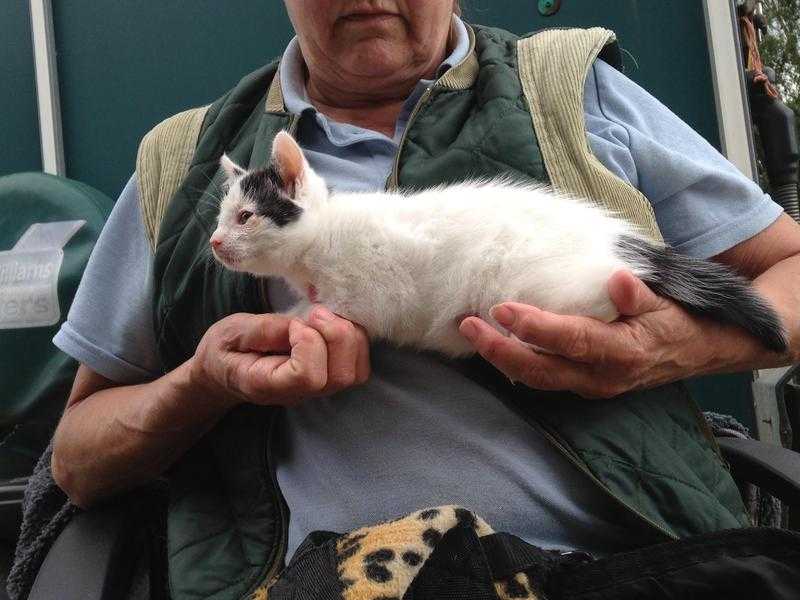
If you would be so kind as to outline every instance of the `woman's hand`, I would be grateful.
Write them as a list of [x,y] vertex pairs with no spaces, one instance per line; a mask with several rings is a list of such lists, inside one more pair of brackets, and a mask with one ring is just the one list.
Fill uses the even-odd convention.
[[278,314],[237,314],[226,317],[210,327],[199,344],[191,365],[191,379],[195,385],[232,404],[247,402],[259,404],[289,406],[309,397],[324,396],[366,381],[370,372],[368,339],[362,328],[332,313],[321,305],[312,310],[307,323]]
[[480,354],[511,379],[541,390],[569,390],[588,398],[609,398],[630,390],[648,388],[711,370],[716,367],[723,349],[715,346],[726,336],[716,336],[716,332],[725,330],[729,335],[732,328],[712,323],[691,315],[672,301],[658,296],[629,272],[620,271],[609,279],[609,293],[620,314],[618,321],[607,323],[587,317],[557,315],[520,303],[503,303],[493,308],[492,317],[519,339],[546,351],[535,351],[512,337],[505,337],[478,317],[470,317],[461,322],[460,330]]

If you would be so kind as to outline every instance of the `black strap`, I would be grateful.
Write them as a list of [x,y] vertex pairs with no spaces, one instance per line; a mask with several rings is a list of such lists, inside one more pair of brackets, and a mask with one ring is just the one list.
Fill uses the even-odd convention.
[[800,598],[800,534],[766,527],[722,531],[609,556],[583,565],[562,565],[551,573],[547,590],[549,597],[567,600],[585,600],[610,597],[620,600],[648,598],[767,598],[786,600]]
[[336,545],[339,534],[325,531],[311,532],[298,548],[289,564],[273,587],[269,591],[269,600],[341,600],[343,587],[337,574]]
[[561,562],[560,555],[528,544],[518,537],[507,533],[497,533],[480,538],[482,545],[492,572],[494,579],[507,579],[522,571],[528,571],[532,569],[539,571],[545,571],[553,568]]

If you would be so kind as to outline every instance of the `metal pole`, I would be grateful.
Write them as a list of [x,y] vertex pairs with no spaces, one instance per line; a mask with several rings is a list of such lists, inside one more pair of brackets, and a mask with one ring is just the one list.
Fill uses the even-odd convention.
[[34,52],[42,163],[44,172],[62,176],[66,174],[64,155],[57,68],[51,0],[30,0],[31,23]]
[[745,87],[736,13],[733,0],[703,0],[709,51],[716,102],[722,153],[748,177],[757,181],[757,171],[749,115],[748,101]]

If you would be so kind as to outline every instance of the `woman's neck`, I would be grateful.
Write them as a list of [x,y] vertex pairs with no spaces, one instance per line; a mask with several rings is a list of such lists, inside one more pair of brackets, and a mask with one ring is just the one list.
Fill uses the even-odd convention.
[[380,132],[390,138],[394,137],[397,119],[406,100],[421,79],[433,79],[439,66],[446,55],[444,49],[440,55],[425,68],[404,81],[394,81],[387,85],[375,80],[365,81],[348,81],[344,79],[327,80],[323,78],[314,77],[312,73],[306,72],[306,90],[310,103],[320,112],[337,122],[345,123]]
[[312,91],[312,86],[310,81],[307,88],[308,97],[311,103],[317,110],[336,122],[351,124],[363,128],[379,132],[392,139],[395,134],[396,122],[407,96],[411,93],[412,87],[405,96],[396,98],[387,98],[377,101],[373,100],[363,103],[353,102],[351,97],[346,105],[334,98],[330,98]]

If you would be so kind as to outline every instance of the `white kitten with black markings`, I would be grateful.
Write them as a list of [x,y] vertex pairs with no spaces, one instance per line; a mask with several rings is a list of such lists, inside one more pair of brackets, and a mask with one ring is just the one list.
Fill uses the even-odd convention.
[[476,314],[503,332],[488,311],[499,302],[516,301],[556,313],[589,316],[608,323],[619,316],[606,288],[613,272],[627,268],[659,294],[674,299],[690,311],[745,328],[771,350],[784,351],[787,343],[777,315],[752,289],[749,282],[718,263],[685,257],[645,239],[627,222],[614,217],[589,202],[577,200],[536,185],[523,185],[501,180],[473,181],[415,192],[334,193],[310,167],[292,136],[282,132],[275,138],[270,166],[249,173],[224,156],[220,161],[228,177],[228,189],[222,201],[217,228],[210,240],[214,255],[225,267],[258,275],[283,277],[304,300],[290,312],[301,316],[312,303],[320,303],[340,315],[363,326],[370,337],[457,357],[475,352],[457,330],[462,317]]

